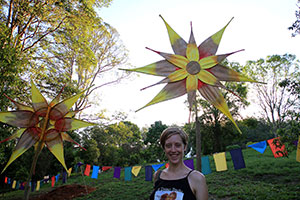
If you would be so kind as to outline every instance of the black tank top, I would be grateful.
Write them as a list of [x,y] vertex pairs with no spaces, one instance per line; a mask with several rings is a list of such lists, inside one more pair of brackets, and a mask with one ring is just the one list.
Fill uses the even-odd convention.
[[196,200],[196,198],[191,189],[188,181],[188,177],[193,170],[191,170],[185,178],[174,180],[165,180],[160,178],[161,171],[160,173],[159,171],[158,179],[155,183],[153,192],[152,193],[150,197],[150,200],[163,200],[167,199],[182,200]]

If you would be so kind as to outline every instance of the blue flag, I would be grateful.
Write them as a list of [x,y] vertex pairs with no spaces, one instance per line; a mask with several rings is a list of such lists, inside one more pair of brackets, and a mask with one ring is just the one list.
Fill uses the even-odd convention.
[[93,171],[91,177],[92,178],[97,179],[98,177],[99,166],[95,166],[95,164],[93,167]]
[[191,169],[194,170],[194,160],[192,159],[188,159],[190,160],[184,160],[184,164]]
[[153,168],[155,172],[161,167],[165,165],[163,162],[162,164],[158,164],[152,165],[152,169]]
[[241,148],[237,149],[230,150],[230,152],[232,159],[234,167],[237,171],[237,169],[245,168],[245,164]]
[[145,166],[145,180],[148,181],[152,181],[152,178],[153,174],[152,167],[150,166]]
[[132,174],[131,173],[132,167],[127,167],[123,168],[125,169],[125,181],[131,181],[132,179]]
[[202,172],[204,175],[212,173],[210,166],[209,159],[209,157],[207,156],[202,156],[201,159],[201,168]]
[[60,174],[59,172],[55,177],[55,182],[57,182],[59,180]]
[[260,142],[253,144],[247,146],[250,147],[259,152],[262,154],[263,154],[267,146],[267,142],[265,141],[261,141],[263,142]]

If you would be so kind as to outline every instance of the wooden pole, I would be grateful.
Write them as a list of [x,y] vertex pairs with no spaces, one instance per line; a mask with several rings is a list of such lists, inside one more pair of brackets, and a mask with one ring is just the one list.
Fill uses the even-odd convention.
[[195,115],[196,131],[196,171],[197,169],[200,173],[201,171],[201,138],[200,123],[198,117],[198,115],[197,104],[195,100]]

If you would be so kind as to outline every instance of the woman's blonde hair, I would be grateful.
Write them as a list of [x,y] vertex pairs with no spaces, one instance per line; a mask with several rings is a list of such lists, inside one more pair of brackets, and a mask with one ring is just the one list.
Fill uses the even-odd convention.
[[165,144],[166,140],[172,136],[177,134],[180,135],[181,138],[184,145],[185,146],[187,145],[188,141],[188,136],[181,128],[177,127],[168,127],[170,128],[166,128],[162,133],[160,137],[160,143],[163,149],[164,149]]

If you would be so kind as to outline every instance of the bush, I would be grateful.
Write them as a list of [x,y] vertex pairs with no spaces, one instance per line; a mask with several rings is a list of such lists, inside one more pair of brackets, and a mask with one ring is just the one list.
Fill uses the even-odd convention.
[[232,145],[226,146],[226,151],[231,151],[229,150],[237,149],[241,148],[240,145],[234,144],[236,145]]

